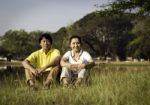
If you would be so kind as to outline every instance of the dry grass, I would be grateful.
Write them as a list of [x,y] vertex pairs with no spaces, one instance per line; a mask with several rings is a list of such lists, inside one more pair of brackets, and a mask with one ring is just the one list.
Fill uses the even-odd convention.
[[92,77],[92,83],[89,87],[84,85],[80,87],[76,88],[64,88],[60,85],[53,85],[51,89],[49,90],[43,90],[41,84],[40,86],[40,90],[38,91],[33,91],[29,90],[26,86],[24,77],[9,75],[9,77],[7,76],[0,81],[0,87],[1,85],[0,94],[0,105],[150,105],[150,100],[149,102],[150,96],[150,66],[119,66],[105,65],[101,66],[102,65],[99,66],[94,68],[92,72],[91,71]]

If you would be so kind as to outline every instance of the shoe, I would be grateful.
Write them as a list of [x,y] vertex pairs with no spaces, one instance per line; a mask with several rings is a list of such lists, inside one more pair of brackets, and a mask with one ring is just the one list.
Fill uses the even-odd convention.
[[34,90],[34,91],[38,90],[37,86],[35,86],[35,84],[33,80],[28,80],[27,83],[28,85],[30,90]]
[[29,89],[33,91],[37,91],[38,89],[38,87],[34,85],[31,85],[30,84]]
[[76,88],[77,87],[80,86],[83,80],[82,78],[78,78],[76,82],[75,83]]

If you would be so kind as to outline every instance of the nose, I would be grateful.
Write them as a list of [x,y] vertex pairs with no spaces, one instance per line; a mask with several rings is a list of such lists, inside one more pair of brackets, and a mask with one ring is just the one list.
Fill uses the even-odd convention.
[[45,40],[45,44],[48,44],[50,42],[46,41]]
[[75,47],[77,47],[79,45],[75,43]]

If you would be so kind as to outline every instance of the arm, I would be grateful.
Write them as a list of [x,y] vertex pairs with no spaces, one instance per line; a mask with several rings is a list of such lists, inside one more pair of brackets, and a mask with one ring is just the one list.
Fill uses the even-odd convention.
[[28,60],[24,60],[22,63],[23,67],[26,69],[30,70],[33,74],[38,75],[38,71],[32,66]]
[[71,70],[76,69],[77,68],[77,64],[73,64],[69,63],[68,59],[64,57],[62,58],[60,63],[62,67],[65,67]]
[[93,60],[90,60],[92,61],[85,63],[87,64],[82,63],[84,64],[78,64],[78,68],[77,66],[78,70],[83,69],[91,69],[95,64]]
[[[61,60],[61,66],[64,67],[68,68],[70,70],[79,70],[81,68],[84,68],[85,66],[85,64],[73,64],[69,63],[68,59],[63,57]],[[83,67],[83,66],[84,66],[84,67]]]
[[61,57],[59,56],[58,56],[49,63],[39,70],[41,72],[45,71],[47,68],[52,67],[59,65],[60,65],[60,61]]
[[64,67],[65,67],[71,70],[77,70],[84,69],[88,68],[89,69],[93,67],[94,66],[94,62],[90,55],[88,53],[84,53],[87,54],[84,56],[88,57],[86,60],[86,62],[81,64],[73,64],[69,63],[69,57],[68,57],[70,53],[67,52],[62,58],[61,61],[61,66]]
[[85,64],[85,68],[90,69],[95,65],[95,62],[93,60],[92,58],[92,60],[88,62]]
[[70,68],[70,65],[72,64],[69,63],[67,58],[64,57],[62,58],[60,63],[62,67],[65,67]]
[[94,60],[93,59],[89,53],[85,51],[83,53],[84,58],[83,59],[83,63],[78,65],[78,69],[91,69],[95,64]]

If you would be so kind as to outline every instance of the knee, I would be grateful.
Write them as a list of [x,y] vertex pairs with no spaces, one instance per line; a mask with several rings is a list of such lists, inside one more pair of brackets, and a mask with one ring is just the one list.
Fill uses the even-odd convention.
[[58,71],[62,70],[61,69],[61,66],[59,65],[56,66],[52,68]]
[[63,72],[64,71],[68,71],[69,69],[66,67],[62,67]]
[[65,77],[63,77],[62,80],[62,84],[66,86],[69,84],[69,79]]

